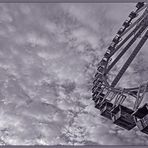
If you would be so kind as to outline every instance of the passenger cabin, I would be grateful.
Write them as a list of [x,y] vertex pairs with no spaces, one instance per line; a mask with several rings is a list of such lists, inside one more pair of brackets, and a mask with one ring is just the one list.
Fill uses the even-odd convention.
[[106,58],[110,58],[110,55],[111,53],[109,49],[105,54],[104,57]]
[[110,46],[109,45],[108,50],[111,52],[115,49],[114,46]]
[[110,111],[112,110],[113,104],[110,102],[108,102],[110,101],[103,97],[106,97],[107,94],[101,93],[99,94],[98,95],[98,96],[95,102],[96,103],[95,108],[99,109],[101,113],[100,114],[105,117],[109,119],[111,119],[111,115]]
[[145,104],[141,107],[138,109],[136,109],[138,110],[134,112],[133,115],[140,119],[143,118],[147,113],[148,115],[148,104],[147,103]]
[[102,82],[99,80],[95,82],[93,88],[92,86],[92,90],[96,88],[97,86],[101,86]]
[[102,76],[102,74],[97,72],[95,75],[95,78],[98,79],[102,79],[103,74]]
[[136,6],[138,10],[142,8],[144,6],[144,2],[138,2],[136,5]]
[[94,85],[99,82],[100,83],[102,83],[102,81],[99,77],[98,80],[96,77],[93,82]]
[[113,40],[114,43],[117,44],[118,44],[121,39],[121,37],[119,36],[115,36],[115,38]]
[[97,72],[95,75],[95,78],[101,78],[103,76],[101,74]]
[[124,28],[120,28],[120,30],[116,33],[119,35],[120,35],[126,30]]
[[111,111],[113,123],[125,129],[130,130],[136,126],[136,124],[134,120],[134,117],[132,115],[134,111],[133,110],[126,107],[122,105],[119,105],[117,106]]
[[100,104],[103,99],[105,95],[106,94],[101,93],[96,97],[95,104],[95,108],[100,109]]
[[99,92],[95,92],[94,94],[93,92],[92,99],[93,100],[95,100]]
[[104,93],[103,95],[101,91],[98,91],[96,92],[91,96],[93,97],[92,100],[97,103],[97,101],[100,97],[104,97]]
[[148,134],[148,104],[147,103],[145,104],[132,114],[137,118],[137,120],[136,124],[140,131],[144,133]]
[[100,63],[101,65],[99,66],[105,66],[107,63],[107,59],[105,58],[103,58]]
[[92,88],[92,93],[101,91],[101,85],[96,85],[96,86]]
[[104,71],[104,67],[102,66],[100,66],[97,68],[98,72],[102,74]]
[[137,126],[141,132],[148,134],[148,114],[146,115],[136,123]]
[[137,13],[133,11],[129,14],[130,19],[131,18],[132,19],[136,17],[137,15]]
[[106,99],[105,99],[103,103],[100,107],[100,111],[101,113],[100,114],[108,119],[112,120],[110,119],[112,119],[111,115],[111,111],[113,107],[113,104]]

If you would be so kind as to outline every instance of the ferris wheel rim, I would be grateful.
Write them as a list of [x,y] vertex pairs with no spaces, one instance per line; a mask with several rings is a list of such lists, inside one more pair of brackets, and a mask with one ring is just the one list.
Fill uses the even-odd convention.
[[[128,24],[127,23],[127,19],[123,24],[123,25],[127,25],[128,26],[126,26],[124,31],[122,30],[119,32],[122,34],[118,35],[119,31],[118,32],[114,39],[112,39],[116,41],[117,38],[119,38],[119,42],[120,42],[120,38],[125,35],[125,34],[129,32],[130,29],[134,28],[134,26],[136,26],[135,28],[137,27],[136,25],[137,23],[140,27],[140,23],[147,17],[148,17],[148,4],[145,4],[142,8],[138,9],[134,12],[132,11],[129,16],[129,18],[131,14],[135,15],[136,16],[131,19],[130,17],[130,23]],[[105,87],[116,93],[121,93],[122,90],[123,92],[124,93],[130,95],[133,97],[137,98],[138,90],[139,87],[138,86],[134,88],[122,88],[118,86],[119,87],[114,87],[110,84],[108,82],[108,77],[106,75],[107,65],[111,57],[107,58],[105,58],[105,54],[109,54],[106,52],[104,55],[104,56],[101,61],[104,62],[105,62],[107,63],[103,65],[103,71],[104,71],[101,78],[103,80],[104,86]],[[132,24],[131,24],[131,20],[135,18],[136,18],[137,14],[143,10],[144,10],[145,8],[145,10],[141,16]],[[109,47],[114,47],[114,43],[112,42],[108,48],[109,50]],[[148,87],[146,90],[147,93],[148,89]],[[137,28],[140,30],[139,28],[141,27]],[[99,65],[101,62],[98,65],[99,68]],[[123,31],[122,33],[120,32]],[[143,30],[145,30],[144,28]],[[119,45],[118,43],[117,45]],[[98,71],[97,72],[98,74]]]

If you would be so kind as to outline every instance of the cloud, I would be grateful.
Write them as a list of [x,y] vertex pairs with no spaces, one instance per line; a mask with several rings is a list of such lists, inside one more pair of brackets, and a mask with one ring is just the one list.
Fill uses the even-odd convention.
[[[90,82],[94,73],[95,65],[102,57],[112,36],[122,19],[124,20],[124,16],[122,12],[128,12],[134,6],[131,4],[105,4],[0,4],[1,9],[0,22],[0,42],[1,46],[0,53],[0,117],[1,121],[0,126],[0,142],[11,145],[25,145],[44,144],[42,145],[67,144],[73,145],[82,144],[98,144],[102,145],[107,144],[130,144],[146,144],[146,137],[140,134],[136,131],[129,133],[114,125],[109,121],[101,117],[98,110],[94,108],[94,104],[91,100]],[[135,72],[133,66],[128,72],[129,73]],[[117,10],[119,13],[113,13]],[[126,77],[130,78],[127,73]],[[141,139],[139,141],[135,139]]]

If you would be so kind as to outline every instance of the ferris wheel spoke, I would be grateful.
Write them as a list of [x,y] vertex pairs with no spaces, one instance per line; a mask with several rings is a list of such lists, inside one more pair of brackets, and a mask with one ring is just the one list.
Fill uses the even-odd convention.
[[[121,69],[113,81],[111,85],[113,87],[117,84],[120,79],[128,67],[136,56],[140,50],[142,46],[143,46],[146,41],[148,37],[148,31],[147,31],[144,36],[140,41],[136,48],[135,49],[130,56]],[[142,27],[139,33],[140,35],[142,30],[142,33],[146,28],[148,26],[144,26],[143,29]]]
[[[146,41],[148,37],[148,30],[145,35],[144,34],[144,38],[143,36],[139,43],[136,47],[135,49],[130,56],[121,69],[113,81],[111,85],[112,87],[116,87],[115,86],[118,82],[124,73],[131,63],[136,56],[140,50],[142,46],[143,46]],[[141,33],[145,30],[147,26],[143,26],[131,41],[129,45],[128,43],[128,46],[125,46],[129,48],[135,41],[136,40],[138,36],[140,36]]]
[[[128,44],[119,54],[116,58],[115,60],[114,58],[114,60],[108,67],[105,72],[107,74],[119,60],[125,53],[136,40],[140,35],[138,33],[138,37],[136,34],[134,37]],[[121,48],[122,45],[127,42],[127,41],[140,27],[140,25],[138,25],[124,40],[123,41],[115,50],[113,54],[120,48]]]

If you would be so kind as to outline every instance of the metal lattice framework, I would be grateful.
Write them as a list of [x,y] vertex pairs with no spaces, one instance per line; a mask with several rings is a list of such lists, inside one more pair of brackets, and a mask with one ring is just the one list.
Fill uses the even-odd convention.
[[[137,126],[141,132],[148,134],[148,103],[146,103],[141,107],[141,103],[143,99],[146,92],[148,92],[148,84],[147,82],[138,86],[134,88],[122,88],[116,87],[117,84],[142,47],[148,38],[148,4],[143,2],[136,3],[136,10],[131,12],[128,17],[128,18],[123,24],[113,39],[104,56],[97,66],[97,71],[93,83],[92,94],[92,98],[95,103],[95,107],[100,110],[100,114],[105,117],[113,121],[113,123],[125,129],[130,130]],[[130,48],[140,37],[140,40],[131,54],[119,71],[111,83],[108,82],[108,75],[109,73],[115,65]],[[135,100],[133,108],[128,108],[124,103],[129,99],[129,95],[130,96],[136,99]],[[113,62],[111,58],[114,54],[115,56]]]

